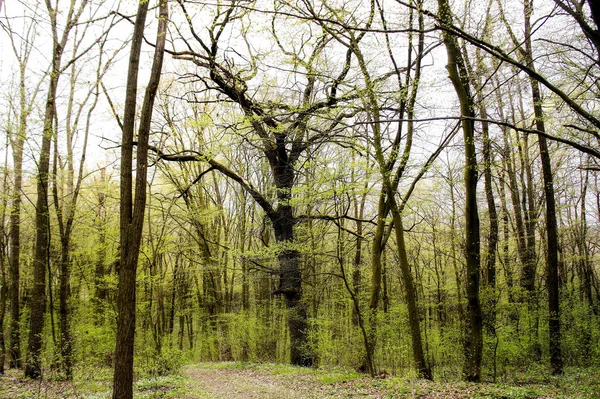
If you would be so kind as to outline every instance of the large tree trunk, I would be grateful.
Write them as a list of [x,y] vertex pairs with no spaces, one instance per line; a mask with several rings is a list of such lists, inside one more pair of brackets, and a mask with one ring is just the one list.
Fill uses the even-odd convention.
[[[302,283],[302,275],[300,266],[301,258],[299,251],[290,247],[294,240],[294,228],[295,220],[293,216],[293,208],[289,205],[284,203],[279,205],[274,215],[271,219],[277,244],[281,247],[278,254],[278,259],[280,267],[280,284],[278,290],[283,296],[287,311],[291,350],[290,357],[290,364],[309,367],[314,364],[315,358],[308,339],[308,322],[307,307],[303,300]],[[289,190],[279,190],[285,197]]]
[[386,224],[385,220],[389,211],[384,191],[382,190],[379,195],[377,224],[374,233],[373,240],[371,246],[371,255],[370,259],[371,267],[371,287],[368,306],[368,334],[365,343],[365,367],[373,377],[376,372],[374,360],[374,356],[377,330],[377,314],[380,298],[382,279],[382,254],[385,248],[385,242],[384,237]]

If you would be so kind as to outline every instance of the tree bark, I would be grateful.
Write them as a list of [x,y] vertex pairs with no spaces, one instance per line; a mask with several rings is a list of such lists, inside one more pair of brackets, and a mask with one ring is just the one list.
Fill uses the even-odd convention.
[[[308,320],[306,304],[302,300],[303,296],[302,287],[302,275],[300,267],[301,257],[298,251],[290,247],[294,240],[294,220],[292,207],[288,204],[291,192],[290,183],[278,184],[278,193],[280,204],[271,219],[277,244],[281,247],[277,256],[280,267],[280,284],[278,290],[283,296],[287,310],[290,339],[290,360],[291,364],[308,367],[313,366],[316,357],[310,347],[308,336]],[[288,179],[276,179],[276,181],[293,181],[291,167],[287,174]]]

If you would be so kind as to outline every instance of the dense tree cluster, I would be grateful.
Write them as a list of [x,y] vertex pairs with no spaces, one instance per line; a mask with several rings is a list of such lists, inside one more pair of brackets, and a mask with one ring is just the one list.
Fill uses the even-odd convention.
[[597,262],[600,219],[599,150],[600,14],[592,0],[450,2],[446,0],[344,1],[331,0],[129,1],[47,0],[43,3],[23,0],[1,7],[3,92],[0,122],[4,135],[0,224],[0,367],[23,368],[32,379],[52,374],[69,380],[80,366],[115,367],[114,398],[131,398],[134,366],[155,373],[167,373],[186,359],[290,362],[302,366],[346,366],[372,374],[413,372],[421,378],[495,379],[525,366],[546,365],[557,375],[567,366],[588,366],[600,363],[600,285]]

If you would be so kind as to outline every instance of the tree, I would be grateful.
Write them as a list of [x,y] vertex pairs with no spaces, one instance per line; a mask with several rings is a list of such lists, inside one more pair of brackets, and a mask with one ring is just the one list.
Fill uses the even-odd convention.
[[103,319],[105,306],[104,302],[107,297],[107,289],[105,279],[106,275],[106,271],[107,233],[107,209],[106,204],[107,194],[106,192],[107,180],[106,167],[100,169],[100,176],[97,182],[99,187],[96,195],[97,203],[96,227],[98,231],[98,241],[96,253],[96,264],[94,276],[94,298],[95,306],[96,324],[101,324]]
[[[77,68],[75,64],[71,62],[69,95],[66,108],[65,129],[66,155],[66,171],[60,160],[61,156],[59,150],[59,134],[54,135],[54,154],[53,167],[51,175],[52,184],[52,194],[58,225],[60,242],[59,301],[59,327],[60,337],[59,342],[60,360],[59,365],[65,379],[72,380],[72,349],[70,292],[72,260],[72,236],[79,197],[84,177],[84,169],[92,118],[98,102],[100,85],[102,79],[118,54],[120,49],[115,50],[105,62],[104,55],[104,46],[107,42],[101,42],[99,46],[99,52],[95,74],[95,81],[91,82],[83,99],[76,98],[76,92],[81,83],[78,78],[82,74],[88,72],[83,68]],[[83,130],[80,159],[77,166],[74,156],[75,147],[79,130]],[[77,55],[84,43],[78,39],[71,50],[72,59],[78,59]],[[82,38],[88,36],[88,24],[79,33]]]
[[[309,33],[310,45],[299,53],[285,47],[281,35],[277,30],[280,26],[276,16],[285,14],[275,13],[271,26],[271,31],[279,51],[295,65],[294,74],[296,80],[305,79],[303,90],[287,102],[282,94],[282,101],[262,101],[250,92],[250,82],[257,70],[256,63],[260,58],[254,54],[246,39],[251,62],[247,67],[235,65],[236,60],[229,59],[221,44],[222,36],[231,25],[242,19],[246,12],[236,1],[227,6],[218,6],[210,28],[208,41],[202,38],[198,29],[194,26],[195,18],[188,12],[185,1],[178,2],[188,23],[188,29],[194,40],[184,40],[186,49],[172,52],[175,58],[187,61],[206,71],[208,75],[200,78],[208,91],[214,92],[239,108],[248,127],[248,141],[257,143],[256,148],[269,166],[269,178],[274,186],[275,198],[271,200],[269,194],[258,191],[256,187],[233,169],[220,162],[202,150],[188,150],[186,155],[170,154],[159,147],[155,149],[158,159],[177,162],[202,161],[240,185],[264,211],[271,224],[278,247],[277,258],[279,265],[280,283],[276,293],[283,296],[287,310],[291,352],[290,359],[292,364],[306,366],[314,365],[315,357],[311,350],[308,337],[308,317],[306,305],[303,299],[301,254],[294,246],[295,237],[294,228],[303,219],[295,215],[293,192],[297,184],[298,172],[297,167],[310,150],[326,142],[337,134],[336,129],[344,118],[350,117],[342,110],[337,111],[341,104],[357,97],[354,92],[340,93],[342,84],[348,73],[351,60],[351,52],[347,52],[341,71],[331,78],[328,70],[319,71],[317,61],[323,55],[331,39],[324,31],[317,34]],[[200,101],[197,96],[189,99],[193,102]],[[297,97],[298,103],[292,102]]]
[[[475,66],[470,64],[467,51],[463,47],[462,52],[466,55],[465,62],[470,84],[476,92],[473,106],[478,108],[481,118],[483,171],[484,177],[484,186],[489,218],[489,231],[487,241],[487,248],[485,252],[485,260],[483,269],[484,285],[487,289],[485,300],[489,313],[487,319],[486,326],[491,333],[495,334],[496,311],[495,306],[497,293],[496,288],[496,257],[498,242],[498,232],[499,228],[498,217],[493,188],[492,173],[493,160],[492,145],[492,140],[490,136],[490,125],[487,120],[488,114],[484,91],[486,85],[482,82],[489,74],[485,62],[479,49],[475,53]],[[481,37],[490,37],[491,19],[486,19],[481,33]],[[489,13],[492,4],[491,0],[485,10]]]
[[[464,373],[467,380],[476,382],[480,381],[483,339],[482,330],[482,315],[479,297],[480,273],[480,226],[477,205],[477,177],[478,173],[475,146],[474,123],[474,112],[475,104],[470,91],[468,72],[464,61],[464,57],[457,43],[456,38],[447,32],[443,32],[443,37],[447,52],[448,58],[447,70],[459,100],[462,119],[461,123],[463,132],[465,151],[464,179],[465,183],[465,216],[466,220],[465,233],[465,247],[467,270],[466,290],[467,294],[467,311],[469,319],[465,341],[465,354],[466,360]],[[452,24],[452,14],[447,0],[438,0],[439,18],[444,23]]]
[[[21,355],[20,306],[19,296],[21,251],[21,212],[23,181],[23,163],[24,147],[28,131],[29,117],[33,110],[43,79],[39,80],[29,94],[27,90],[27,69],[34,46],[34,39],[37,29],[37,24],[33,21],[26,26],[23,33],[19,35],[14,32],[9,19],[7,19],[6,28],[10,41],[12,51],[16,59],[18,66],[19,86],[17,99],[10,101],[10,113],[14,122],[9,122],[8,134],[12,151],[13,182],[11,200],[9,235],[9,274],[10,286],[8,294],[10,298],[10,329],[9,352],[9,364],[13,369],[22,367]],[[17,40],[18,36],[23,36],[23,40]]]
[[[372,126],[374,138],[375,157],[383,180],[383,187],[380,193],[378,222],[373,244],[371,261],[373,270],[372,287],[369,306],[372,313],[371,318],[373,325],[380,295],[382,277],[381,254],[385,246],[384,234],[386,226],[385,219],[388,213],[392,214],[400,267],[404,286],[411,332],[413,354],[418,374],[421,378],[432,379],[432,373],[425,357],[421,335],[420,319],[417,303],[417,292],[407,256],[402,215],[402,210],[411,193],[405,196],[399,205],[396,199],[396,193],[401,179],[407,167],[413,141],[413,125],[412,121],[419,82],[421,74],[421,62],[424,55],[424,35],[418,36],[418,40],[414,77],[407,73],[404,86],[400,83],[399,91],[407,90],[410,84],[410,95],[401,101],[399,119],[404,119],[405,109],[408,117],[408,123],[404,149],[401,156],[399,147],[403,133],[402,123],[399,127],[393,142],[390,156],[386,159],[383,148],[382,127],[380,106],[374,88],[374,83],[359,45],[360,38],[348,31],[349,47],[355,54],[360,68],[365,80],[366,91],[365,108],[371,111]],[[409,51],[406,70],[410,72],[412,65],[412,49]],[[371,341],[368,350],[372,356],[375,337],[371,337]],[[419,17],[418,28],[423,30],[423,20]],[[390,51],[390,56],[395,65],[394,56]],[[414,13],[410,13],[410,20],[412,23]],[[427,162],[424,167],[425,171],[431,162]],[[397,161],[399,165],[394,169]],[[385,28],[385,19],[382,20]],[[412,36],[408,39],[412,41]]]
[[118,315],[113,386],[113,399],[125,399],[133,397],[133,363],[136,322],[136,274],[146,205],[148,154],[148,145],[154,102],[161,76],[168,20],[168,6],[166,1],[159,1],[159,16],[154,55],[151,72],[141,111],[141,117],[137,133],[135,188],[135,196],[133,196],[134,183],[132,170],[133,162],[134,133],[136,118],[136,99],[141,48],[149,2],[140,2],[135,21],[128,68],[125,104],[122,129],[120,176],[120,239],[118,272],[119,278],[117,301],[117,311]]
[[49,75],[49,82],[44,114],[42,140],[37,168],[36,233],[34,267],[33,295],[31,302],[30,328],[28,346],[28,352],[25,370],[25,376],[36,379],[41,377],[41,363],[42,333],[44,321],[45,301],[46,271],[49,260],[50,230],[48,190],[48,182],[51,146],[51,141],[54,134],[54,126],[56,114],[56,101],[58,82],[64,67],[61,64],[63,54],[70,32],[77,24],[87,5],[88,1],[82,0],[78,6],[75,0],[70,2],[63,32],[59,35],[58,12],[57,14],[58,4],[52,5],[50,0],[46,0],[46,6],[49,17],[52,34],[53,49],[51,58],[52,62]]
[[[548,291],[548,297],[550,345],[550,361],[553,375],[562,374],[562,364],[559,299],[558,258],[558,231],[552,168],[547,140],[543,135],[538,135],[538,139],[543,177],[546,208],[547,259],[546,284]],[[523,56],[527,65],[531,70],[535,71],[531,36],[532,28],[530,19],[533,9],[532,0],[525,0],[524,5],[525,27],[525,48],[523,52]],[[544,113],[542,107],[542,99],[539,84],[534,78],[530,76],[530,82],[536,127],[539,132],[546,133]]]
[[[8,206],[8,194],[4,194],[0,202],[1,206],[0,211],[0,375],[4,374],[6,355],[5,333],[4,324],[6,309],[6,305],[8,297],[8,283],[6,270],[7,258],[8,237],[6,233],[6,213]],[[3,171],[3,185],[4,191],[8,193],[8,177],[9,173],[8,166],[8,147],[6,150]],[[7,134],[7,148],[9,138]]]
[[[546,257],[547,261],[546,276],[546,284],[548,291],[549,326],[550,338],[550,361],[553,374],[562,374],[562,360],[560,336],[559,278],[558,280],[558,229],[556,215],[556,207],[552,167],[546,134],[545,117],[542,105],[543,101],[539,81],[533,76],[536,72],[532,42],[532,31],[531,16],[533,12],[533,2],[528,0],[524,4],[524,38],[523,45],[520,44],[512,30],[505,21],[506,26],[515,47],[518,51],[523,64],[532,72],[529,76],[536,130],[542,134],[538,134],[538,140],[542,170],[546,208]],[[535,277],[535,268],[524,269],[525,286],[531,294],[533,290],[533,281]],[[534,235],[532,227],[529,233],[530,237]],[[594,39],[593,33],[589,38]],[[531,178],[527,179],[531,183]]]

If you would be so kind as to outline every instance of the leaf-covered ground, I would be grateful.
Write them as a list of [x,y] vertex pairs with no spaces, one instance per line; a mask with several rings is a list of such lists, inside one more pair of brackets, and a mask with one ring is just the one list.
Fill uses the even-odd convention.
[[[431,382],[397,377],[371,378],[352,372],[305,369],[279,365],[234,363],[202,363],[185,367],[179,376],[139,378],[135,386],[135,398],[222,399],[284,399],[351,398],[449,398],[587,398],[600,399],[600,372],[596,369],[570,369],[564,376],[536,378],[524,375],[509,383],[495,384],[490,383],[472,384],[461,382]],[[0,399],[31,398],[85,398],[92,399],[110,398],[110,370],[81,371],[74,382],[63,382],[47,380],[41,382],[24,379],[21,373],[11,370],[0,379]]]

